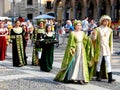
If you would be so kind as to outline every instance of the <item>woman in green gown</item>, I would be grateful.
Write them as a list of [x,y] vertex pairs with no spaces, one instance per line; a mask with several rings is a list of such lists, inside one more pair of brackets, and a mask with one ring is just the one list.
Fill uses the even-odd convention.
[[33,32],[33,37],[34,43],[32,55],[32,65],[35,66],[39,65],[41,58],[41,56],[42,48],[38,46],[41,46],[37,43],[40,41],[42,41],[45,31],[45,20],[41,19],[36,21],[38,22],[37,23],[38,27],[37,26]]
[[91,60],[93,56],[92,43],[91,41],[82,30],[81,21],[78,20],[74,22],[74,24],[75,30],[71,32],[69,37],[65,52],[61,68],[57,75],[56,76],[54,80],[57,81],[63,82],[76,81],[81,84],[85,84],[85,83],[89,82],[90,78],[89,75],[89,70],[88,65],[90,64],[88,64]]
[[51,25],[47,25],[46,28],[46,32],[44,36],[44,40],[41,42],[43,42],[42,47],[42,54],[40,62],[40,68],[42,71],[46,71],[47,72],[51,71],[53,62],[54,60],[53,61],[54,57],[53,59],[54,55],[53,57],[54,53],[54,43],[56,43],[55,36],[54,32],[52,32],[52,26]]

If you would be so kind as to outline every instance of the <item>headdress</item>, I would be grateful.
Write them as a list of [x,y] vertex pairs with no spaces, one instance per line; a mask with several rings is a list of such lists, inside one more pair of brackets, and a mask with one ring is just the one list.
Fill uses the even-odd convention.
[[21,25],[26,25],[26,23],[24,22],[22,22]]
[[43,19],[39,19],[37,20],[37,24],[38,26],[40,22],[46,23],[45,22],[45,20]]
[[82,22],[79,20],[75,20],[74,23],[74,28],[79,22],[82,26]]
[[110,16],[106,15],[104,15],[102,16],[101,17],[99,21],[100,23],[101,24],[103,20],[107,19],[109,23],[108,25],[110,28],[111,20]]

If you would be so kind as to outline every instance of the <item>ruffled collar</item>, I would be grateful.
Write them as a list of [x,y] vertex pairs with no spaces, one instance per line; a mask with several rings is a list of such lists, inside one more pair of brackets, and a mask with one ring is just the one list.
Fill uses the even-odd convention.
[[13,31],[18,34],[22,33],[22,28],[20,27],[15,28],[17,27],[13,28]]

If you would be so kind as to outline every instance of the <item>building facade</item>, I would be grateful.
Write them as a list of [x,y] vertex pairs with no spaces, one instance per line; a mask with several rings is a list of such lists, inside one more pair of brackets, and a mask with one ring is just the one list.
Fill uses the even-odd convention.
[[91,18],[95,18],[93,19],[98,20],[100,17],[101,16],[105,14],[110,15],[113,21],[118,20],[120,17],[120,0],[54,0],[54,6],[55,16],[60,18],[57,19],[66,19],[64,20],[71,19],[82,19],[86,16],[90,17]]
[[26,17],[29,19],[34,19],[32,18],[41,14],[45,14],[45,13],[49,14],[49,11],[51,15],[51,11],[53,15],[54,11],[52,2],[53,4],[54,0],[53,0],[0,0],[1,4],[0,2],[0,16],[16,17],[20,17],[19,16],[27,18]]
[[0,0],[1,1],[0,6],[0,15],[2,16],[6,16],[10,17],[15,16],[27,17],[29,19],[34,19],[32,18],[41,14],[45,14],[45,13],[50,15],[54,15],[57,19],[58,20],[76,19],[82,19],[86,16],[90,17],[91,18],[95,18],[93,19],[97,20],[101,17],[100,16],[105,14],[110,15],[113,21],[120,19],[120,0]]
[[0,0],[0,16],[10,16],[11,14],[11,3],[7,0]]

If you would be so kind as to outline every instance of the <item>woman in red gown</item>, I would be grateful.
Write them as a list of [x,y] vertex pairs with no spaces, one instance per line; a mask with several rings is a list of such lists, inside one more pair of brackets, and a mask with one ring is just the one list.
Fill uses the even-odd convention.
[[4,22],[0,22],[0,60],[5,60],[6,53],[7,41],[6,37],[8,32],[9,31],[5,28],[4,27]]

